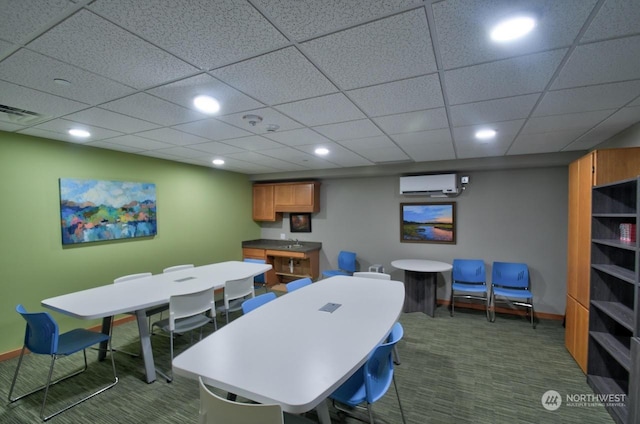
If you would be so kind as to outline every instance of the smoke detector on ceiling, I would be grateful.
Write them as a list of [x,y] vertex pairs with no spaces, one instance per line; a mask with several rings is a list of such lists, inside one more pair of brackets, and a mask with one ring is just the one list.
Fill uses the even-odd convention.
[[262,122],[263,118],[260,116],[252,114],[248,114],[243,116],[243,120],[246,120],[250,125],[255,126],[259,123]]

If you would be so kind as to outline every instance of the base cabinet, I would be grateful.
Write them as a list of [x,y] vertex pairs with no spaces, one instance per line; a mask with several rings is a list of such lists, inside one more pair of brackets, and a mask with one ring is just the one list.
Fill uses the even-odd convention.
[[266,273],[266,280],[267,286],[273,287],[279,284],[284,284],[293,280],[303,278],[310,278],[315,281],[319,278],[319,250],[314,250],[306,252],[299,252],[284,250],[249,248],[243,248],[243,258],[263,259],[267,263],[272,265],[272,269]]

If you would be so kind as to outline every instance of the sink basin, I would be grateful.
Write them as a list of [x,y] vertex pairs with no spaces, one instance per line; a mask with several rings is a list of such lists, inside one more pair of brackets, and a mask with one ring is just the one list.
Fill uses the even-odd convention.
[[294,249],[303,247],[303,245],[301,244],[289,244],[291,245],[287,245],[283,246],[284,248],[289,249]]

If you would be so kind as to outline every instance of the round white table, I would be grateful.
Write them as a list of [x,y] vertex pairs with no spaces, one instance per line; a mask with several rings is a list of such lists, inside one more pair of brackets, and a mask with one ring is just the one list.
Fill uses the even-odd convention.
[[437,295],[437,273],[449,271],[452,269],[452,265],[444,262],[430,260],[416,259],[399,259],[391,262],[392,266],[405,271],[405,293],[404,312],[422,312],[433,317],[435,314]]

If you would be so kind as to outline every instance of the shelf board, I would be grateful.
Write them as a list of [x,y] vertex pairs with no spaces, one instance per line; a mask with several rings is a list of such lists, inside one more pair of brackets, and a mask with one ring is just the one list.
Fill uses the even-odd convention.
[[595,213],[595,211],[592,215],[593,217],[602,218],[631,218],[635,219],[637,215],[634,213]]
[[601,346],[628,372],[630,372],[631,365],[630,350],[622,341],[623,337],[617,337],[607,333],[591,331],[590,336]]
[[623,249],[634,251],[638,250],[636,242],[624,242],[617,239],[592,239],[592,242],[598,244],[610,246]]
[[592,264],[592,268],[604,272],[617,278],[628,283],[635,284],[635,273],[632,271],[622,267],[616,265],[606,264]]
[[[609,378],[593,375],[587,375],[587,381],[596,394],[619,394],[626,393],[621,386],[616,380]],[[617,423],[626,423],[628,415],[628,407],[626,403],[624,406],[606,406],[607,410]],[[627,396],[627,402],[631,401]]]
[[633,332],[633,310],[624,305],[619,302],[605,301],[592,300],[591,304],[608,315],[610,317],[630,331]]

